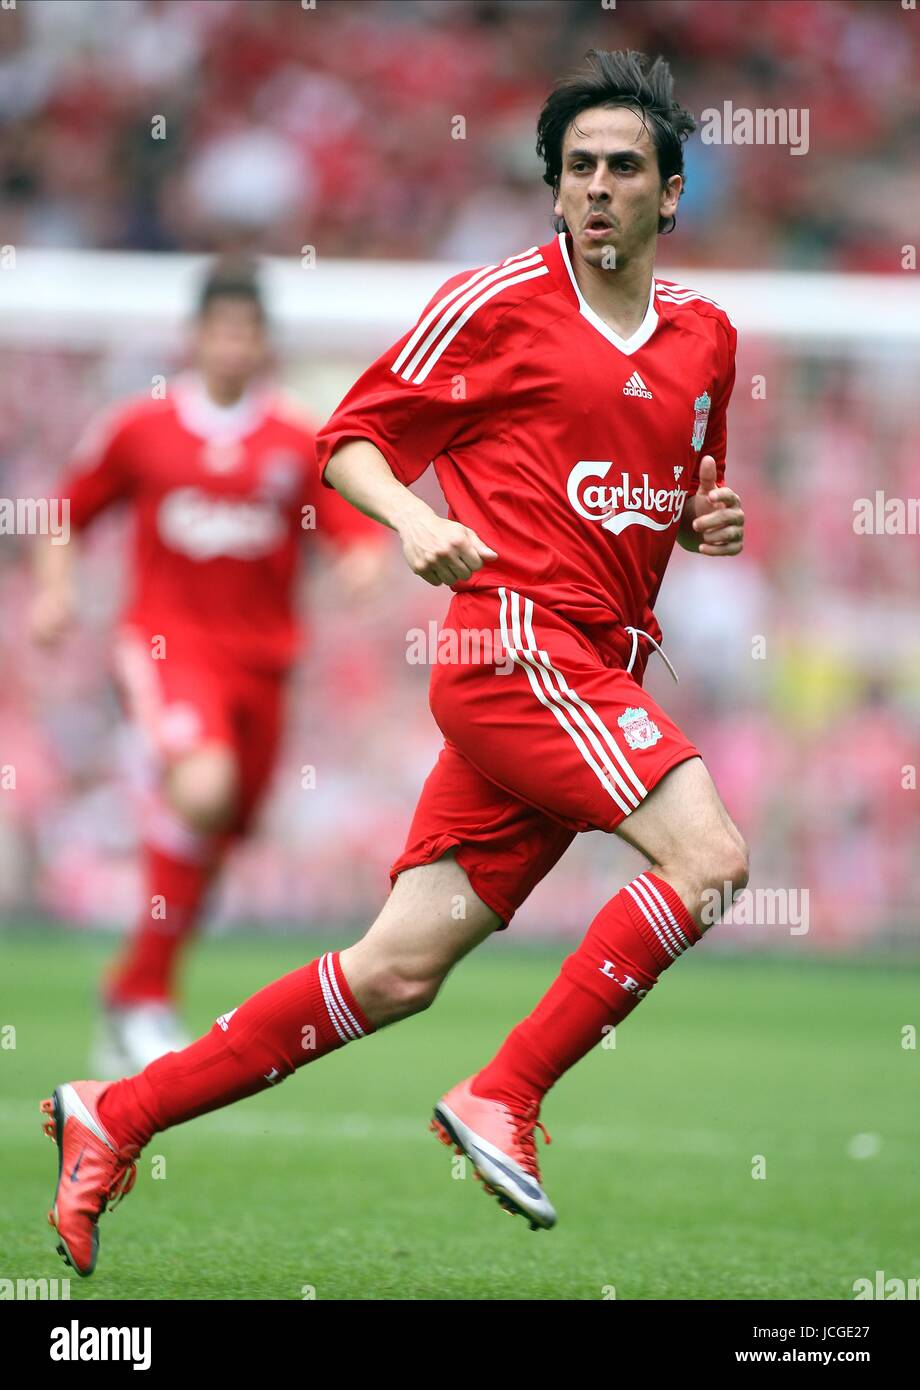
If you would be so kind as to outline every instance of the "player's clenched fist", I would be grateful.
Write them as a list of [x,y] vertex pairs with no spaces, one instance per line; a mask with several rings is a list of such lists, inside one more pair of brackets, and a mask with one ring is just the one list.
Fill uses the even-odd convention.
[[699,542],[698,548],[699,554],[715,556],[729,556],[739,554],[743,546],[744,515],[739,496],[730,487],[717,487],[716,462],[710,454],[701,459],[699,487],[694,499],[694,516],[692,527]]
[[485,561],[498,559],[497,553],[484,543],[471,528],[431,513],[430,516],[414,516],[400,526],[399,531],[405,557],[412,571],[433,585],[450,584],[471,578],[472,573],[481,569]]

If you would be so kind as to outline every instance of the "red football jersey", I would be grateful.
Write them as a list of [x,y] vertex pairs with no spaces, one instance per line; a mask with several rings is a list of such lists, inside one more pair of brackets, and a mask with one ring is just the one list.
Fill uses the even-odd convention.
[[454,590],[508,586],[589,631],[604,646],[617,624],[630,624],[661,637],[652,610],[677,533],[684,501],[697,490],[700,457],[712,453],[721,483],[725,466],[727,406],[734,381],[735,331],[724,310],[702,294],[670,282],[654,280],[644,322],[624,340],[585,303],[572,273],[570,237],[563,233],[548,243],[447,281],[428,304],[414,327],[363,374],[316,438],[321,471],[338,445],[351,438],[367,438],[381,450],[397,478],[409,485],[433,462],[453,519],[471,527],[500,556]]
[[322,533],[341,544],[379,536],[380,528],[318,484],[313,427],[274,393],[253,389],[231,408],[213,404],[196,376],[179,377],[162,402],[138,397],[93,423],[60,483],[57,495],[70,501],[70,525],[77,532],[112,503],[128,503],[134,520],[132,593],[121,619],[150,633],[218,645],[244,666],[281,671],[291,662],[299,640],[293,590],[302,538]]

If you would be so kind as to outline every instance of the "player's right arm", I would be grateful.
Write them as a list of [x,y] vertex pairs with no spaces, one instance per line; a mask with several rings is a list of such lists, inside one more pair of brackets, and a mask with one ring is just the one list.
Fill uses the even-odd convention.
[[498,559],[497,554],[468,527],[437,515],[432,508],[396,478],[381,450],[367,438],[349,439],[333,453],[325,469],[325,478],[344,498],[366,515],[394,530],[399,535],[406,560],[413,572],[433,585],[448,584],[467,579],[488,560]]
[[409,489],[433,461],[450,451],[468,449],[490,434],[503,404],[496,382],[503,360],[498,330],[505,311],[515,303],[508,293],[523,280],[516,256],[514,266],[489,267],[455,276],[436,292],[412,328],[363,373],[317,436],[317,456],[322,478],[361,511],[398,533],[409,568],[434,586],[466,580],[485,563],[499,558],[489,542],[460,521],[441,517]]
[[55,544],[50,537],[40,537],[35,548],[33,565],[34,587],[29,619],[32,636],[39,644],[50,645],[58,641],[73,621],[76,611],[76,565],[79,546],[74,537],[102,511],[114,503],[128,497],[132,490],[129,438],[134,411],[121,409],[94,420],[80,441],[69,465],[57,486],[56,494],[67,507],[68,538],[65,544]]

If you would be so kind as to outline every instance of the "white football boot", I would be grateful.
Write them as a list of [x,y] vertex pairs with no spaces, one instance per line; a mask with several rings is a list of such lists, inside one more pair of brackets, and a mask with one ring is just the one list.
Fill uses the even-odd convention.
[[153,1001],[134,1005],[103,1005],[97,1033],[92,1052],[92,1072],[102,1079],[113,1079],[134,1074],[167,1053],[185,1048],[192,1040],[181,1026],[175,1010],[170,1004]]

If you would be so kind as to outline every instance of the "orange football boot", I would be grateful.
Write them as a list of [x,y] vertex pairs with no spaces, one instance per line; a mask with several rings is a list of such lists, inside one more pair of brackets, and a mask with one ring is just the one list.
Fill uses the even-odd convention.
[[471,1088],[474,1076],[456,1085],[436,1104],[430,1128],[441,1141],[469,1159],[486,1192],[497,1197],[499,1204],[511,1214],[521,1214],[529,1220],[533,1230],[551,1228],[556,1222],[556,1213],[541,1187],[534,1132],[539,1127],[548,1145],[550,1137],[539,1119],[539,1103],[535,1100],[516,1106],[474,1094]]
[[106,1131],[98,1115],[97,1104],[108,1083],[93,1081],[77,1081],[57,1087],[52,1098],[41,1101],[40,1110],[47,1118],[42,1131],[58,1145],[59,1167],[58,1182],[48,1220],[60,1237],[58,1252],[79,1276],[89,1276],[95,1268],[99,1241],[97,1221],[110,1202],[113,1206],[134,1187],[139,1148],[119,1148]]

